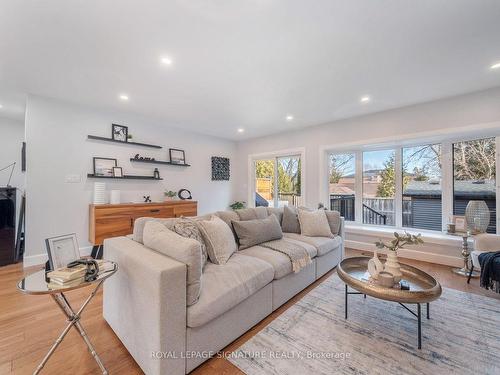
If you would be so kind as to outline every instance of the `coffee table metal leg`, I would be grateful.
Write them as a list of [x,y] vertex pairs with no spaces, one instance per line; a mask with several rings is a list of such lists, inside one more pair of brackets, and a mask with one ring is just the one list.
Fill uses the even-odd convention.
[[346,321],[348,317],[348,287],[346,283],[345,285],[345,317]]
[[418,330],[418,349],[421,349],[422,345],[421,340],[421,305],[419,302],[417,305]]
[[430,305],[431,304],[427,303],[427,310],[426,308],[427,312],[427,319],[430,319]]

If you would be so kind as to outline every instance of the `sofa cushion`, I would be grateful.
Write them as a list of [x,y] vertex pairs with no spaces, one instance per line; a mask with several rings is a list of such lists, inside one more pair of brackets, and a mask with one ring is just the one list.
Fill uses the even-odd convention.
[[239,215],[234,211],[218,211],[214,214],[217,216],[222,220],[232,229],[232,221],[236,221],[240,220],[239,217]]
[[305,236],[318,237],[333,237],[333,234],[331,232],[327,217],[325,211],[321,209],[312,211],[300,209],[298,211],[299,224],[300,222],[301,235]]
[[342,243],[342,239],[339,235],[332,238],[326,237],[312,237],[304,236],[294,233],[284,233],[284,238],[289,238],[310,244],[316,247],[318,253],[317,256],[321,256],[331,251],[338,249]]
[[185,264],[187,267],[187,281],[186,302],[188,306],[196,303],[200,295],[202,274],[202,253],[200,241],[190,238],[186,238],[168,229],[162,224],[156,221],[146,221],[143,234],[144,245],[154,250]]
[[[253,246],[238,253],[241,254],[258,258],[272,265],[274,272],[274,279],[276,280],[280,279],[289,274],[292,273],[292,264],[289,257],[283,253],[259,246]],[[290,239],[289,240],[294,242],[304,247],[312,259],[317,255],[317,251],[314,246],[306,243]]]
[[280,225],[282,224],[283,214],[284,208],[282,207],[277,208],[271,207],[267,207],[267,211],[268,215],[272,215],[273,213],[278,219],[278,223],[279,221]]
[[325,210],[325,211],[330,228],[331,234],[335,235],[339,234],[341,222],[341,219],[340,212],[336,211]]
[[202,267],[206,264],[208,257],[205,243],[201,233],[196,222],[193,219],[183,218],[174,224],[172,230],[176,233],[183,237],[187,238],[191,238],[198,241],[201,245],[202,257]]
[[208,255],[212,263],[220,265],[221,264],[225,264],[229,258],[237,249],[237,247],[233,233],[230,227],[222,220],[216,216],[212,216],[211,220],[201,220],[197,221],[199,229],[203,236],[207,249]]
[[254,208],[250,208],[240,209],[235,211],[238,215],[240,220],[246,221],[247,220],[263,219],[270,215],[268,215],[266,207],[258,207]]
[[300,234],[300,225],[298,217],[298,211],[296,207],[294,207],[284,206],[284,209],[282,223],[282,228],[283,232],[290,233],[296,233]]
[[180,221],[180,218],[158,218],[146,217],[142,217],[135,220],[134,224],[133,233],[133,240],[142,244],[143,244],[143,237],[144,227],[147,222],[152,221],[160,223],[164,225],[167,229],[172,229],[176,222]]
[[243,221],[236,221],[232,222],[234,230],[237,236],[239,244],[239,249],[242,250],[261,243],[278,239],[282,239],[283,235],[282,230],[277,218],[274,214],[264,219],[259,219]]
[[255,257],[246,256],[239,253],[232,256],[225,265],[218,265],[207,263],[203,275],[203,286],[198,303],[187,308],[187,326],[194,328],[205,324],[229,310],[271,282],[274,276],[274,271],[272,266],[266,262]]

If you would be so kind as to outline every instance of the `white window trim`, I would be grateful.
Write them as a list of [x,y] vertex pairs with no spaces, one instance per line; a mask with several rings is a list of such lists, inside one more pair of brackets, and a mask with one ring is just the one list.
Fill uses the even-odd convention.
[[[355,153],[355,176],[363,176],[363,151],[371,151],[392,149],[396,150],[395,167],[396,176],[402,176],[401,153],[402,148],[432,144],[441,144],[442,162],[441,178],[442,182],[442,230],[445,231],[449,218],[453,213],[453,143],[495,137],[496,141],[496,199],[497,207],[500,207],[500,122],[494,122],[470,127],[460,128],[453,132],[442,133],[438,132],[428,132],[426,136],[421,134],[415,138],[403,137],[397,141],[392,138],[381,138],[370,141],[330,146],[320,146],[320,171],[329,169],[329,154]],[[384,226],[363,223],[362,210],[362,178],[355,177],[355,221],[346,223],[346,228],[371,228],[375,229],[384,228],[390,230],[425,231],[417,228],[402,227],[402,178],[396,178],[395,210],[396,220],[396,226]],[[330,204],[329,189],[321,186],[328,186],[328,173],[324,173],[320,178],[320,197]],[[496,212],[497,233],[500,233],[500,208]],[[431,233],[440,233],[437,231],[427,231]]]
[[[304,146],[299,148],[286,149],[282,150],[248,155],[248,164],[247,168],[248,172],[247,181],[249,181],[248,187],[247,198],[247,207],[255,207],[255,201],[256,181],[254,167],[255,161],[259,160],[290,156],[296,155],[300,155],[301,165],[301,194],[302,200],[306,205],[306,154]],[[278,188],[277,184],[274,184],[274,196],[276,197]],[[277,163],[274,164],[275,172],[275,177],[277,174]]]

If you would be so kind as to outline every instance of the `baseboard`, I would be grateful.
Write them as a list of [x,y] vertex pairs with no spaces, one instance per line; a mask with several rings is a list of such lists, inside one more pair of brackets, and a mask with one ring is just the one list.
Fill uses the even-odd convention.
[[[412,249],[411,250],[405,249],[398,250],[398,255],[402,258],[410,259],[445,265],[455,267],[463,267],[463,259],[459,257],[448,255],[425,252]],[[368,252],[373,253],[374,249],[374,245],[371,243],[349,240],[345,240],[345,247],[357,250],[367,251]],[[387,253],[387,250],[379,250],[379,253],[383,254]]]
[[[26,256],[23,257],[23,266],[24,268],[33,266],[42,265],[48,260],[48,257],[46,253],[42,254],[38,254],[34,255]],[[91,253],[92,249],[91,245],[87,247],[83,247],[79,249],[81,257],[82,256],[89,256]]]

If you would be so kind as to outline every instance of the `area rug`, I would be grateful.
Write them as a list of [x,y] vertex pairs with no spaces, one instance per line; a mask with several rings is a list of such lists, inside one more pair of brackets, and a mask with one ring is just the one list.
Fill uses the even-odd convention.
[[248,375],[287,374],[455,374],[500,374],[500,300],[444,288],[441,298],[430,305],[431,320],[422,319],[422,350],[417,350],[417,319],[396,303],[355,295],[349,295],[349,320],[344,320],[344,285],[335,273],[296,303],[251,339],[230,355],[229,360]]

